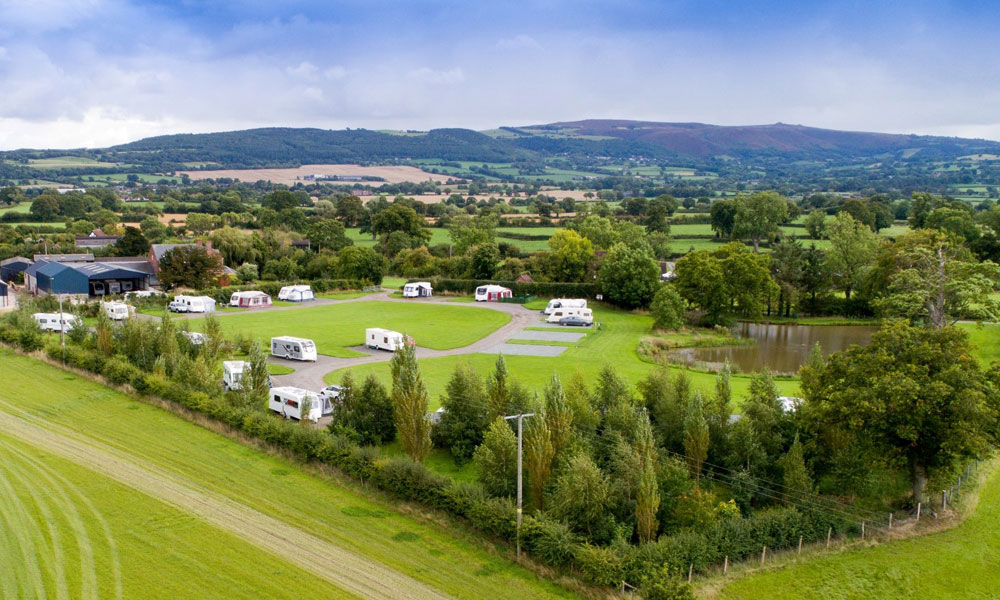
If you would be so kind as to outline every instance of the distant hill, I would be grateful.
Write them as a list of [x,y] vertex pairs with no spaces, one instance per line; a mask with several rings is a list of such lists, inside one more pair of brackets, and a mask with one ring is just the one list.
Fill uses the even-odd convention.
[[916,152],[926,155],[949,157],[1000,149],[1000,142],[943,137],[843,131],[824,129],[779,123],[771,125],[745,126],[721,126],[697,123],[670,123],[618,120],[585,120],[502,129],[517,136],[512,140],[517,145],[539,150],[545,147],[538,143],[537,138],[545,138],[553,149],[570,140],[587,140],[593,144],[602,143],[593,138],[627,141],[638,147],[653,147],[672,154],[701,157],[720,156],[748,157],[766,155],[779,155],[804,159],[873,157],[888,153],[905,153],[911,156]]
[[[781,165],[790,161],[821,161],[828,166],[851,163],[890,161],[915,162],[952,159],[969,154],[1000,154],[1000,142],[943,137],[840,131],[785,124],[746,126],[721,126],[696,123],[666,123],[622,120],[587,120],[504,128],[481,132],[465,129],[436,129],[426,132],[390,132],[359,129],[329,130],[306,128],[266,128],[216,133],[165,135],[103,149],[69,152],[108,162],[137,165],[165,172],[187,163],[209,163],[226,168],[282,167],[313,163],[375,162],[414,159],[440,159],[446,161],[496,162],[536,161],[559,157],[575,159],[630,159],[675,160],[693,165],[717,162],[724,157],[737,158],[747,164]],[[64,154],[68,151],[32,151],[34,156]],[[19,153],[8,153],[10,159]]]

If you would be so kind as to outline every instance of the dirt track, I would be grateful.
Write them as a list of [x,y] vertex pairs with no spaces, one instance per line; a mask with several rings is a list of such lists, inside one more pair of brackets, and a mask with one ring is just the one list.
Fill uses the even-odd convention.
[[124,484],[163,502],[190,513],[277,556],[288,558],[309,556],[317,560],[296,561],[304,569],[344,590],[363,598],[428,599],[447,598],[448,596],[382,564],[357,555],[290,525],[202,487],[183,477],[70,430],[44,422],[4,403],[0,416],[0,430],[11,436]]

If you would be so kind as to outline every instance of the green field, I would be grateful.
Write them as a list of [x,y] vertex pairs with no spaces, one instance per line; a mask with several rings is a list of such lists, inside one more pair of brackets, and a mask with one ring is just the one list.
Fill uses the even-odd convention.
[[[277,311],[243,312],[236,314],[219,314],[219,321],[228,335],[238,332],[258,337],[268,345],[270,337],[286,335],[314,339],[319,353],[337,357],[354,357],[362,354],[347,348],[364,344],[364,332],[367,327],[379,327],[404,332],[414,338],[418,346],[439,350],[462,347],[475,342],[510,321],[510,316],[502,312],[470,306],[371,301],[366,301]],[[191,319],[192,329],[201,329],[204,319]]]
[[[317,570],[329,579],[381,579],[401,597],[420,597],[428,587],[458,598],[552,598],[572,595],[522,569],[455,526],[448,527],[401,514],[388,504],[369,498],[329,477],[309,474],[282,457],[267,455],[101,386],[6,350],[0,350],[0,381],[30,378],[33,386],[5,386],[0,405],[0,455],[11,460],[0,460],[0,508],[6,524],[0,537],[0,556],[5,556],[0,582],[11,587],[13,577],[31,587],[39,580],[7,568],[13,559],[29,566],[49,592],[18,593],[13,587],[2,588],[0,595],[10,598],[56,596],[61,576],[70,587],[80,580],[97,589],[92,594],[68,593],[64,597],[114,598],[118,572],[124,598],[305,598],[346,597],[337,587],[315,576]],[[318,562],[306,552],[280,558],[262,549],[272,542],[342,554],[343,562]],[[286,536],[255,537],[262,523],[271,524]],[[16,493],[21,503],[44,503],[50,508],[22,508],[8,499]],[[80,545],[87,557],[81,562],[75,542],[86,533],[91,541]],[[77,464],[48,460],[46,447]],[[95,462],[96,457],[113,457],[123,470]],[[168,506],[161,501],[192,504],[191,511]],[[46,483],[48,477],[70,482],[59,487]],[[16,553],[19,542],[39,550]],[[408,581],[414,586],[401,592],[397,584]],[[107,530],[93,513],[103,514]],[[5,473],[19,473],[15,484]],[[39,438],[53,442],[40,449]]]
[[9,213],[24,214],[29,214],[32,203],[30,202],[21,202],[13,206],[0,207],[0,215]]
[[987,368],[994,361],[1000,360],[1000,324],[985,324],[961,323],[957,325],[968,333],[970,341],[976,350],[976,356],[982,367]]
[[[506,356],[508,367],[515,379],[532,389],[540,390],[555,372],[566,382],[577,371],[582,372],[588,382],[593,383],[602,367],[609,364],[633,386],[657,365],[642,359],[637,350],[640,339],[649,335],[653,318],[594,306],[594,319],[602,324],[600,330],[593,329],[584,338],[557,357]],[[420,367],[431,398],[432,410],[439,405],[439,399],[456,365],[460,363],[469,363],[482,377],[491,372],[497,357],[489,354],[467,354],[463,355],[420,360]],[[375,363],[349,368],[357,380],[373,372],[385,383],[389,383],[389,368],[387,363]],[[694,388],[710,393],[714,386],[715,374],[689,370]],[[736,374],[732,379],[735,398],[742,398],[748,388],[750,377]],[[785,395],[796,395],[798,388],[797,379],[777,380],[778,389]],[[346,369],[342,369],[326,375],[326,383],[338,383]]]
[[75,156],[62,156],[57,157],[38,159],[29,159],[29,166],[40,169],[78,168],[83,167],[101,167],[112,168],[126,166],[108,162],[101,162],[90,158]]
[[857,548],[803,561],[736,580],[714,597],[722,599],[782,599],[821,598],[835,600],[862,599],[933,598],[996,598],[999,590],[996,568],[1000,561],[1000,473],[994,468],[979,493],[978,505],[970,516],[956,528],[940,533],[864,548]]

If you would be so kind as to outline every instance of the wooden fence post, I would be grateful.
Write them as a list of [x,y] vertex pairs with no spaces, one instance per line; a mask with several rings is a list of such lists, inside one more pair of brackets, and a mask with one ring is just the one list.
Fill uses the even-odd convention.
[[727,574],[728,570],[728,554],[724,559],[724,574]]
[[803,536],[800,535],[799,541],[798,544],[798,550],[797,555],[800,556],[801,554],[803,540]]
[[921,515],[922,503],[918,502],[916,517],[917,520],[919,521]]
[[830,546],[832,534],[832,525],[828,530],[828,534],[826,542],[826,548],[828,549]]
[[892,529],[893,514],[891,511],[889,514],[888,529]]
[[861,539],[864,540],[865,538],[865,523],[863,520],[861,523]]
[[761,559],[761,566],[764,566],[766,558],[766,546],[763,546],[762,550]]
[[947,507],[947,492],[946,490],[942,490],[942,500],[941,507],[942,513]]
[[692,562],[689,566],[688,583],[692,583],[693,577],[693,564]]

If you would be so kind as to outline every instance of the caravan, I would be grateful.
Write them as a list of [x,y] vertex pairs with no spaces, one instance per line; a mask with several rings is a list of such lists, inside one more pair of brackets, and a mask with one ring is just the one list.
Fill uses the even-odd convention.
[[582,320],[583,323],[588,325],[593,323],[593,319],[592,310],[588,308],[557,308],[545,320],[549,323],[561,323],[563,319],[572,318]]
[[282,287],[279,291],[278,300],[293,302],[303,302],[315,299],[314,293],[309,285],[292,285]]
[[497,285],[484,285],[477,288],[475,292],[475,301],[479,302],[488,301],[499,301],[505,298],[512,298],[512,291],[508,288]]
[[404,285],[402,294],[405,298],[428,297],[432,297],[432,285],[428,282],[412,282]]
[[128,319],[131,315],[130,306],[122,302],[113,301],[111,302],[101,302],[101,308],[104,312],[111,320],[120,321]]
[[271,339],[271,354],[274,356],[291,360],[308,361],[317,361],[317,351],[313,340],[288,336],[280,336]]
[[284,417],[298,420],[307,419],[316,422],[322,417],[323,405],[314,392],[291,386],[283,386],[270,389],[269,395],[269,409]]
[[566,299],[558,298],[556,299],[551,299],[546,307],[543,311],[543,314],[548,315],[552,314],[553,311],[560,308],[587,308],[587,299]]
[[67,332],[71,331],[74,327],[82,326],[82,322],[78,316],[68,313],[34,313],[33,317],[43,331]]
[[169,303],[168,308],[171,312],[186,313],[206,313],[215,311],[215,300],[207,296],[192,296],[178,295]]
[[227,391],[239,390],[241,387],[240,382],[242,378],[244,370],[246,366],[246,361],[223,361],[223,388]]
[[243,291],[241,292],[234,292],[231,296],[229,304],[230,307],[249,308],[258,308],[272,305],[271,297],[266,293],[259,291]]
[[403,348],[406,342],[405,336],[401,333],[380,328],[367,328],[365,336],[365,345],[372,349],[378,349],[391,351],[395,351]]

